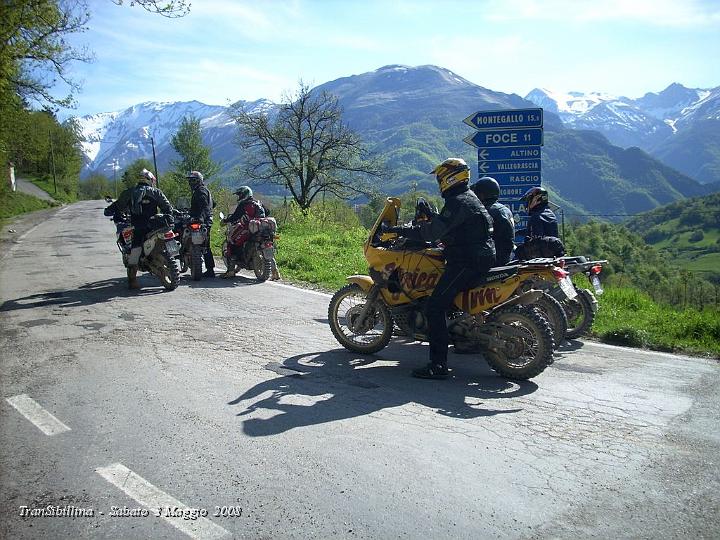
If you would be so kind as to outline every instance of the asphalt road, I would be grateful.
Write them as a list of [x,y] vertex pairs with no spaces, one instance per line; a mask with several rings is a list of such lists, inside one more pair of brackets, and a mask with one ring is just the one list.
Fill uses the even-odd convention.
[[[426,362],[425,344],[393,344],[373,357],[348,353],[335,342],[327,324],[328,295],[270,282],[258,285],[253,279],[190,281],[186,275],[177,291],[165,293],[151,275],[141,277],[142,292],[127,292],[112,223],[102,216],[102,202],[83,202],[50,212],[33,228],[29,217],[15,225],[17,237],[5,243],[0,266],[0,487],[0,537],[5,538],[524,538],[717,538],[720,534],[720,367],[716,361],[640,351],[576,341],[564,346],[555,363],[533,381],[517,385],[497,377],[480,358],[450,355],[454,377],[446,382],[409,378],[409,370]],[[159,505],[172,509],[156,516]]]
[[27,180],[18,177],[16,180],[16,188],[17,190],[44,200],[52,202],[56,200],[53,197],[43,190],[31,182]]

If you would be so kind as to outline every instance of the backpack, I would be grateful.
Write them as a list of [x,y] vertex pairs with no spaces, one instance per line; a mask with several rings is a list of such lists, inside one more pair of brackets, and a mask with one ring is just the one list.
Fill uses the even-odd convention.
[[563,256],[565,252],[564,244],[559,238],[551,236],[545,236],[541,237],[533,237],[529,239],[523,244],[517,247],[516,251],[516,255],[519,260],[528,260],[536,258],[551,258]]
[[143,209],[142,201],[145,197],[146,193],[150,186],[142,185],[138,185],[133,188],[131,193],[130,210],[131,215],[138,216],[142,215]]
[[269,217],[271,216],[270,209],[261,201],[257,201],[259,205],[263,208],[265,215],[265,217]]

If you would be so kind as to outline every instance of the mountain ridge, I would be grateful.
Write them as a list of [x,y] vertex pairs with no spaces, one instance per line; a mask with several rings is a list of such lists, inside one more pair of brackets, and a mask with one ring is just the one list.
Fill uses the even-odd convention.
[[[393,173],[377,186],[389,194],[403,193],[413,184],[428,190],[436,188],[427,173],[435,164],[450,155],[462,156],[471,164],[477,163],[477,151],[461,140],[473,131],[461,121],[477,110],[494,110],[535,107],[533,103],[515,94],[496,92],[473,83],[445,68],[430,65],[413,67],[396,64],[382,67],[374,71],[329,81],[314,88],[313,92],[327,91],[337,95],[343,110],[343,120],[361,135],[371,150],[384,155]],[[600,208],[609,213],[648,210],[666,201],[702,194],[704,189],[693,180],[661,164],[646,154],[625,153],[598,132],[568,129],[556,113],[545,111],[546,143],[543,162],[543,183],[559,197],[581,213]],[[203,140],[212,148],[212,158],[223,162],[225,180],[233,184],[241,180],[233,178],[233,167],[240,160],[240,150],[233,144],[235,127],[225,108],[213,106],[203,109],[199,102],[179,102],[175,105],[147,103],[137,109],[127,108],[128,114],[104,113],[109,123],[104,133],[126,132],[132,135],[114,151],[126,161],[147,150],[146,143],[152,136],[156,144],[159,165],[163,170],[174,156],[169,140],[173,122],[179,122],[184,113],[202,111]],[[606,190],[609,197],[587,197],[589,190],[575,190],[573,185],[582,183],[597,185]],[[265,99],[243,105],[259,111],[267,111],[275,105]],[[132,124],[127,118],[133,114],[145,122]],[[604,199],[613,200],[614,212],[605,205]],[[642,181],[633,186],[634,179],[627,175],[637,175]],[[86,125],[92,125],[91,119],[85,119]]]

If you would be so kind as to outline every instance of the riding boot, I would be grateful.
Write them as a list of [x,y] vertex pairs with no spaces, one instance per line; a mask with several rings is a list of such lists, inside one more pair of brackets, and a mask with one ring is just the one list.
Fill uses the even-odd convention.
[[137,274],[138,268],[135,266],[130,266],[127,268],[128,288],[131,289],[140,289],[140,285],[137,278]]
[[277,268],[273,268],[272,271],[271,280],[280,280],[281,278],[281,277]]

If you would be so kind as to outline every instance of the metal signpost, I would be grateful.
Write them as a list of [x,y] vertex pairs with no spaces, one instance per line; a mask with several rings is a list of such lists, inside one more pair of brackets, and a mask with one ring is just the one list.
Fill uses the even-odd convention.
[[[512,210],[516,223],[516,229],[527,228],[527,211],[520,198],[528,189],[541,185],[541,148],[543,144],[543,108],[525,109],[485,111],[479,111],[465,118],[463,122],[478,130],[463,141],[478,148],[478,176],[492,176],[500,185],[500,201]],[[516,242],[522,242],[523,238],[516,238]]]

